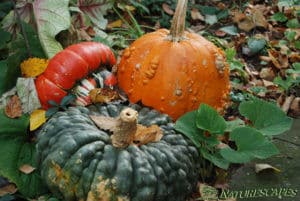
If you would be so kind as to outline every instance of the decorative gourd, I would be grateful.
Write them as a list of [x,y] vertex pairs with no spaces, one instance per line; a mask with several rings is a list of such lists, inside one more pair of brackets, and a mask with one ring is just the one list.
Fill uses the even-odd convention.
[[49,106],[48,100],[52,100],[59,104],[63,97],[67,95],[67,90],[71,89],[74,86],[75,82],[85,77],[90,73],[100,68],[100,65],[106,65],[113,66],[116,62],[116,60],[113,53],[108,46],[100,43],[94,42],[82,42],[77,44],[70,46],[58,53],[52,58],[50,60],[45,72],[36,79],[35,84],[41,104],[44,109],[47,109]]
[[[44,126],[38,135],[37,145],[38,155],[41,166],[41,173],[44,180],[52,192],[57,196],[66,201],[82,200],[93,201],[122,201],[126,200],[137,201],[184,201],[195,189],[198,180],[199,156],[197,150],[193,145],[191,141],[174,131],[170,118],[166,115],[161,114],[157,111],[136,105],[129,106],[138,112],[138,123],[147,126],[154,124],[158,125],[163,132],[163,136],[160,141],[146,144],[140,146],[132,144],[123,148],[114,147],[116,143],[112,143],[113,139],[108,131],[98,129],[90,117],[90,114],[103,115],[109,117],[117,117],[122,110],[129,107],[119,104],[107,104],[109,105],[95,106],[90,110],[83,107],[71,107],[67,111],[56,113]],[[124,115],[128,115],[126,111]]]
[[131,44],[124,52],[118,67],[117,77],[120,88],[126,92],[131,102],[134,103],[141,101],[144,105],[153,107],[161,112],[166,113],[175,119],[188,111],[196,109],[200,103],[206,103],[221,111],[228,101],[228,96],[230,88],[229,83],[229,69],[225,59],[223,51],[201,36],[197,34],[184,31],[187,0],[178,0],[177,6],[172,23],[170,31],[165,29],[160,29],[154,32],[146,34]]

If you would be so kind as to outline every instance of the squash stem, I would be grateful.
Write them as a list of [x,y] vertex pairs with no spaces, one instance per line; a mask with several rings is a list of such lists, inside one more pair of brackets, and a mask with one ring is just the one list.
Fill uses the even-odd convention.
[[133,142],[134,136],[137,130],[137,120],[138,112],[130,108],[125,108],[127,109],[122,110],[117,120],[117,123],[112,136],[111,137],[113,146],[119,148],[124,148],[128,146]]
[[176,42],[177,42],[181,41],[184,37],[185,26],[185,22],[187,7],[188,0],[178,0],[174,16],[173,16],[170,32],[171,41]]

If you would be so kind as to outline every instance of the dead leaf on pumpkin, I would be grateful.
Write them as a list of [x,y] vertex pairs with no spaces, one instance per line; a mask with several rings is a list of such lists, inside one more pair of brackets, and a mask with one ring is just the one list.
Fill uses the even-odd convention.
[[148,127],[138,124],[137,126],[137,130],[134,136],[133,143],[139,146],[145,144],[152,142],[156,142],[160,141],[160,140],[163,136],[163,134],[159,126],[155,125],[152,125]]
[[90,98],[93,103],[106,103],[110,102],[119,98],[118,92],[109,88],[94,88],[96,89],[92,89],[89,93]]
[[19,169],[22,173],[29,174],[33,172],[36,168],[35,168],[28,164],[25,164],[21,166],[20,165]]
[[20,100],[18,96],[16,95],[15,95],[11,97],[5,108],[5,113],[8,117],[13,118],[17,118],[22,116],[22,109]]
[[[144,126],[140,124],[137,124],[137,128],[135,133],[134,133],[132,142],[138,146],[152,142],[156,142],[160,140],[163,136],[163,132],[161,131],[160,127],[156,125],[152,125],[148,127]],[[113,133],[118,126],[119,119],[110,117],[102,116],[90,115],[90,117],[95,124],[101,129],[112,131]]]
[[36,109],[38,110],[34,110],[30,115],[30,131],[36,130],[38,128],[43,124],[46,122],[46,111],[41,109]]
[[9,183],[9,184],[4,186],[0,188],[0,197],[1,197],[8,194],[12,194],[16,193],[18,189],[17,188],[15,184]]

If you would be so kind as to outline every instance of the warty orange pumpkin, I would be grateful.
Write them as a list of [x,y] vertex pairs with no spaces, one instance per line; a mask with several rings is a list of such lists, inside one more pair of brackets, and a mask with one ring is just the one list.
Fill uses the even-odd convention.
[[219,110],[222,110],[228,101],[228,95],[230,90],[229,77],[229,68],[222,50],[206,39],[198,34],[185,31],[185,20],[187,5],[187,0],[178,0],[176,9],[170,31],[166,29],[161,29],[144,35],[131,44],[124,52],[118,65],[117,76],[120,88],[126,92],[131,102],[135,103],[141,101],[144,105],[152,107],[171,116],[173,119],[177,119],[181,115],[198,107],[200,103],[205,103],[210,105]]

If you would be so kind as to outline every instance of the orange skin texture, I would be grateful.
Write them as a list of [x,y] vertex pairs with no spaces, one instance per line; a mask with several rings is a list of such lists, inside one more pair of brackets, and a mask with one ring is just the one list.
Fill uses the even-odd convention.
[[[228,95],[230,90],[229,77],[229,67],[225,60],[223,51],[201,36],[193,33],[184,32],[184,39],[179,42],[173,42],[169,40],[169,31],[165,29],[161,29],[145,35],[138,39],[124,51],[120,62],[118,66],[117,76],[119,85],[127,94],[131,102],[135,103],[141,101],[144,105],[149,106],[169,115],[175,120],[186,112],[197,109],[202,102],[208,104],[219,111],[222,110],[228,101]],[[220,63],[223,68],[223,73],[216,68],[220,67],[215,63]],[[222,59],[218,61],[217,57]]]

